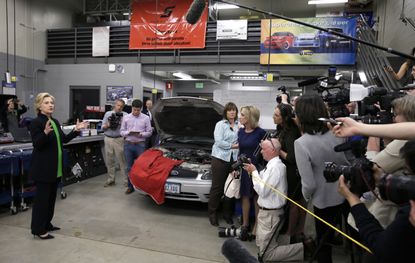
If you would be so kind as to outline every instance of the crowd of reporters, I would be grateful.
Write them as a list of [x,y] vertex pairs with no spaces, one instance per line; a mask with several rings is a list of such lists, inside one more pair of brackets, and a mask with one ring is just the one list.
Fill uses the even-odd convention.
[[[391,99],[390,107],[385,110],[376,105],[376,114],[391,114],[393,124],[366,124],[347,115],[333,116],[329,105],[318,94],[301,96],[295,99],[295,107],[289,103],[289,98],[285,92],[281,94],[273,118],[277,127],[276,132],[263,137],[259,144],[260,152],[255,157],[263,158],[265,162],[252,164],[249,160],[243,166],[253,182],[254,190],[253,200],[260,209],[255,215],[258,226],[253,227],[252,232],[259,250],[259,261],[282,261],[301,260],[305,250],[311,247],[304,241],[311,240],[305,236],[303,208],[310,204],[315,216],[320,217],[315,219],[316,247],[309,256],[319,262],[332,262],[332,247],[335,242],[335,231],[327,223],[347,233],[361,244],[354,249],[355,260],[359,262],[403,262],[413,257],[410,250],[415,244],[415,180],[413,176],[415,167],[415,96],[412,96],[412,89],[406,89],[406,96],[400,95]],[[281,163],[279,173],[269,174],[268,163],[275,163],[274,159]],[[352,115],[361,105],[355,102],[348,102],[343,105]],[[335,125],[318,119],[328,119],[336,116]],[[282,217],[288,227],[280,228]],[[262,232],[265,220],[269,231]],[[242,228],[246,228],[244,213]],[[340,145],[346,145],[343,150],[338,150]],[[264,195],[264,188],[271,188]],[[276,198],[282,202],[272,202]],[[239,137],[236,143],[242,144]],[[272,207],[264,207],[264,203]]]

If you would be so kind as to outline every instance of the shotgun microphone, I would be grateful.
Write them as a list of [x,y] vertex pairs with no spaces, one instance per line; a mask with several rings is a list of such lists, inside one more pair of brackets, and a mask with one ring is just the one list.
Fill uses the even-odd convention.
[[250,254],[250,252],[244,247],[242,243],[234,238],[230,238],[225,241],[222,246],[222,254],[228,259],[230,263],[259,263],[259,262],[256,257]]
[[206,1],[204,0],[194,0],[189,9],[187,13],[185,18],[188,23],[192,25],[194,25],[200,18],[202,14],[205,9],[206,5]]

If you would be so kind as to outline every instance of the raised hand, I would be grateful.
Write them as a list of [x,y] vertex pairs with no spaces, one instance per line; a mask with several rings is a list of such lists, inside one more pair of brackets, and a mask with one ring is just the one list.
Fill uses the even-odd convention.
[[84,121],[80,122],[78,118],[76,123],[75,130],[75,131],[79,131],[79,130],[88,128],[89,123],[86,121]]
[[48,120],[45,125],[44,133],[47,135],[53,130],[51,123],[51,122],[52,121]]

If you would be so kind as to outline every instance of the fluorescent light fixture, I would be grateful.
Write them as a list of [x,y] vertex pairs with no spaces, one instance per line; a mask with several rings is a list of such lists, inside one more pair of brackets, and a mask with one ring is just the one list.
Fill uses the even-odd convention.
[[127,16],[131,14],[126,12],[122,14],[125,16]]
[[249,72],[235,72],[233,73],[229,74],[232,76],[259,76],[259,73]]
[[231,76],[230,79],[233,80],[264,80],[264,77],[262,76]]
[[238,6],[230,4],[220,3],[215,3],[214,8],[218,10],[231,9],[235,9],[239,8]]
[[193,79],[191,75],[181,72],[176,72],[172,74],[174,76],[181,79]]
[[309,6],[310,5],[315,4],[315,5],[324,4],[333,4],[346,3],[349,1],[347,0],[312,0],[308,1]]

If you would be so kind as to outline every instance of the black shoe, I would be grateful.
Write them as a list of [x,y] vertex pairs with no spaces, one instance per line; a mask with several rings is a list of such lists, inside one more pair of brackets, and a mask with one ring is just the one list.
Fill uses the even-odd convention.
[[52,228],[47,229],[47,231],[57,231],[61,229],[62,228],[55,226],[50,227]]
[[127,188],[125,192],[125,194],[128,194],[126,195],[133,193],[134,191],[134,189],[132,188]]
[[54,236],[47,233],[43,234],[37,234],[33,236],[36,237],[37,237],[41,239],[42,240],[53,239],[54,237]]
[[219,226],[218,219],[216,214],[210,214],[209,217],[210,224],[213,226]]

